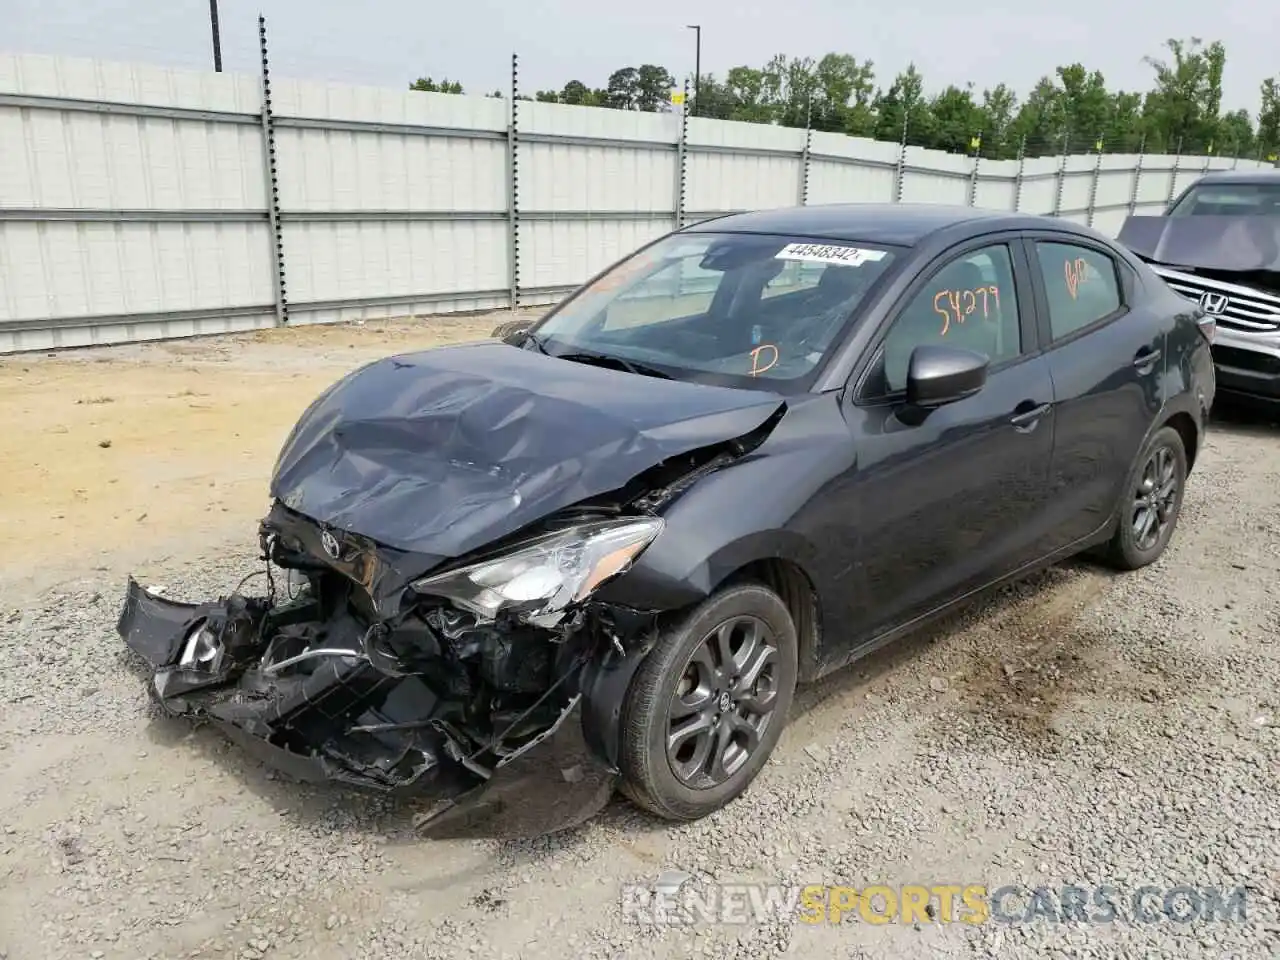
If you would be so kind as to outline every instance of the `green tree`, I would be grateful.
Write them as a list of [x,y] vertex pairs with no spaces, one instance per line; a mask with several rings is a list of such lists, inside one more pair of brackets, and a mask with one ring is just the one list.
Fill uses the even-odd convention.
[[1221,119],[1214,153],[1225,156],[1252,157],[1256,152],[1257,141],[1250,116],[1246,110],[1240,109],[1224,115]]
[[811,123],[814,129],[863,136],[871,136],[875,127],[875,115],[873,104],[876,91],[872,61],[859,62],[851,55],[830,53],[821,58],[813,69],[813,82],[804,84],[812,91]]
[[746,122],[768,123],[773,122],[776,117],[776,111],[764,71],[746,66],[740,66],[728,70],[726,85],[732,104],[732,112],[728,119]]
[[1058,133],[1065,137],[1069,151],[1088,151],[1094,149],[1096,142],[1105,138],[1114,105],[1113,97],[1108,93],[1103,75],[1097,71],[1090,72],[1080,63],[1057,67],[1057,94],[1058,116],[1061,127]]
[[[1228,64],[1224,45],[1195,38],[1168,40],[1162,45],[1169,58],[1145,57],[1154,74],[1150,91],[1110,91],[1102,73],[1079,62],[1056,66],[1021,99],[1006,83],[976,92],[971,84],[931,92],[913,62],[885,88],[878,87],[873,63],[842,52],[830,52],[817,59],[776,54],[761,66],[737,65],[720,77],[707,73],[691,89],[690,112],[702,117],[799,127],[863,136],[968,154],[974,150],[975,138],[983,157],[998,158],[1053,155],[1062,152],[1170,152],[1175,151],[1268,156],[1280,150],[1280,76],[1263,82],[1256,128],[1248,110],[1223,111],[1222,83]],[[616,69],[600,89],[574,78],[561,89],[539,90],[536,101],[654,112],[668,110],[675,79],[662,65],[645,64]],[[462,93],[461,84],[425,78],[413,82],[410,89]]]
[[1025,145],[1026,155],[1040,156],[1053,154],[1063,150],[1063,132],[1065,128],[1061,100],[1061,92],[1055,83],[1047,77],[1042,77],[1022,104],[1010,126],[1010,135]]
[[579,80],[570,80],[565,86],[559,95],[559,101],[563,104],[585,106],[606,106],[608,98],[607,93],[601,90],[592,90]]
[[616,71],[609,77],[606,88],[607,98],[607,106],[616,109],[622,109],[626,110],[635,109],[639,95],[639,73],[634,67],[626,67]]
[[932,119],[924,92],[924,79],[913,63],[897,76],[886,92],[877,95],[874,105],[876,117],[874,136],[877,140],[901,141],[905,135],[914,144],[913,133],[918,138],[928,139],[932,137]]
[[995,88],[983,90],[979,119],[983,126],[981,133],[982,155],[999,160],[1016,156],[1019,149],[1019,142],[1012,137],[1012,128],[1017,109],[1017,96],[1007,85],[1000,83]]
[[672,91],[675,86],[675,81],[671,74],[663,67],[650,64],[642,64],[636,72],[635,89],[635,109],[648,112],[656,112],[669,109]]
[[690,79],[690,100],[688,108],[692,114],[703,118],[727,120],[734,119],[736,100],[728,83],[717,80],[713,74],[704,74],[696,84]]
[[1143,59],[1155,71],[1155,87],[1146,97],[1145,114],[1149,136],[1166,150],[1180,147],[1186,152],[1202,151],[1216,137],[1222,96],[1222,80],[1225,67],[1225,48],[1217,41],[1205,47],[1201,39],[1192,37],[1189,41],[1170,39],[1164,45],[1172,55],[1172,62],[1149,57]]
[[439,83],[434,82],[432,78],[428,77],[424,78],[420,77],[408,86],[411,91],[426,92],[433,92],[462,95],[464,90],[460,83],[443,80]]
[[1143,94],[1121,91],[1111,97],[1109,116],[1103,135],[1104,150],[1108,152],[1134,153],[1145,150],[1146,145],[1142,121]]
[[1262,157],[1275,160],[1275,154],[1280,151],[1280,77],[1265,79],[1260,87],[1261,101],[1257,129],[1257,148]]
[[932,100],[929,107],[933,122],[931,145],[937,148],[959,153],[971,152],[973,138],[981,136],[985,123],[985,117],[980,106],[973,101],[972,84],[963,89],[953,85],[948,87]]

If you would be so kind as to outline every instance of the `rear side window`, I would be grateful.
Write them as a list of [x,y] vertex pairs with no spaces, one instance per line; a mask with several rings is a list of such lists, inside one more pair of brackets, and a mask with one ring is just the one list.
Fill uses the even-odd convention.
[[1116,264],[1112,258],[1091,248],[1069,244],[1049,242],[1036,242],[1036,252],[1046,290],[1052,336],[1055,341],[1069,336],[1077,331],[1117,312],[1122,304]]

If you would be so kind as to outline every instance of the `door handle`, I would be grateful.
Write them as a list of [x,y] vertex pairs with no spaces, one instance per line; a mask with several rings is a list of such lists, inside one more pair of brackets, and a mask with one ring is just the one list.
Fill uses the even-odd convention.
[[1037,426],[1039,421],[1051,409],[1051,404],[1045,403],[1036,405],[1033,401],[1025,401],[1015,408],[1015,413],[1010,417],[1010,422],[1018,432],[1029,433]]
[[1140,373],[1145,374],[1151,372],[1156,362],[1160,357],[1162,352],[1160,349],[1144,348],[1134,358],[1133,365]]

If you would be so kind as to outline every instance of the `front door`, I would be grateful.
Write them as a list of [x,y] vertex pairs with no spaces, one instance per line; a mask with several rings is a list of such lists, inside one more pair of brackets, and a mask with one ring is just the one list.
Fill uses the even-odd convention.
[[[1031,287],[1021,247],[1013,236],[1003,242],[972,245],[952,254],[923,279],[885,330],[874,364],[861,380],[848,414],[856,445],[856,473],[845,489],[856,548],[857,610],[852,613],[848,642],[857,647],[877,634],[904,624],[1037,558],[1054,440],[1055,418],[1048,361],[1038,354]],[[955,345],[985,353],[992,361],[986,386],[974,396],[931,411],[921,422],[903,418],[907,365],[913,349],[924,344]]]

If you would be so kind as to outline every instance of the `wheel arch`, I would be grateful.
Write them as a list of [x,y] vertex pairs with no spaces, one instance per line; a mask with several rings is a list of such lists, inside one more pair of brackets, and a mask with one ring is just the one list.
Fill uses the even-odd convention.
[[803,566],[794,559],[773,555],[750,560],[730,571],[715,585],[712,592],[737,583],[756,583],[768,588],[778,595],[790,613],[797,632],[799,681],[804,682],[813,679],[821,646],[822,626],[822,614],[817,589],[812,578]]
[[1171,427],[1178,433],[1182,440],[1187,460],[1187,472],[1190,473],[1195,464],[1201,441],[1200,430],[1194,418],[1185,411],[1177,411],[1166,417],[1160,424],[1160,428]]
[[[777,593],[791,615],[797,631],[797,681],[803,683],[816,678],[822,631],[822,618],[818,591],[805,556],[811,545],[798,534],[778,530],[760,532],[724,546],[699,565],[700,573],[685,580],[684,605],[659,612],[659,616],[681,615],[724,588],[742,583],[758,583]],[[616,768],[620,746],[622,705],[636,673],[652,647],[650,638],[634,644],[624,653],[608,652],[601,660],[586,664],[578,684],[582,698],[584,735],[589,745],[604,762]]]

